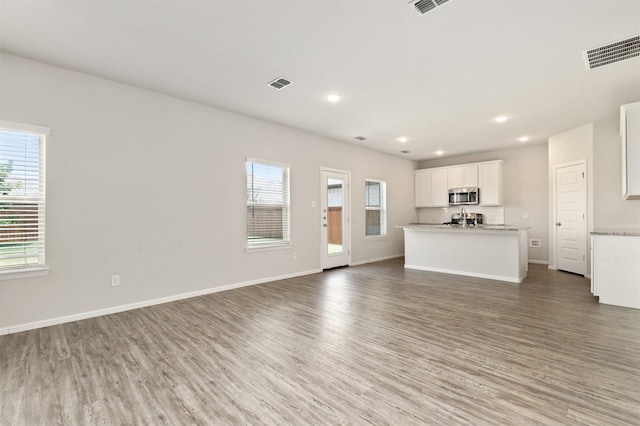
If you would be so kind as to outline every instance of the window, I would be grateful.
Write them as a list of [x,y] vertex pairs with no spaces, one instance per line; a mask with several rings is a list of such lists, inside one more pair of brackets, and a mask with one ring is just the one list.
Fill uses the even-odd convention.
[[366,236],[382,236],[386,235],[386,182],[370,179],[366,179],[365,184],[365,198],[366,220]]
[[45,137],[49,133],[49,129],[13,123],[0,122],[0,273],[4,274],[45,268]]
[[247,159],[246,163],[247,183],[247,249],[283,246],[290,246],[290,198],[289,179],[290,169],[289,165],[270,162],[261,160]]

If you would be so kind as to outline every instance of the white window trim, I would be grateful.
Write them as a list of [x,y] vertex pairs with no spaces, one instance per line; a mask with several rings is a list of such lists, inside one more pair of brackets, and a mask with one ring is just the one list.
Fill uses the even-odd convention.
[[279,162],[252,157],[245,157],[245,169],[248,162],[256,163],[273,166],[287,168],[289,173],[288,177],[287,186],[289,205],[288,230],[288,239],[286,240],[270,243],[262,243],[250,244],[245,235],[245,252],[257,252],[277,250],[288,249],[292,248],[291,227],[291,207],[292,203],[291,196],[291,164]]
[[255,252],[268,251],[279,250],[290,249],[293,245],[290,241],[276,244],[265,244],[252,246],[248,246],[245,248],[245,252]]
[[33,268],[34,267],[21,269],[1,271],[0,274],[0,281],[6,280],[21,279],[31,278],[36,277],[45,276],[50,272],[50,268],[46,266],[45,267]]
[[[45,265],[35,267],[31,265],[26,267],[5,270],[0,272],[0,281],[7,280],[32,278],[35,277],[45,276],[49,273],[50,269],[46,263],[46,252],[45,254]],[[4,130],[33,134],[46,137],[51,134],[51,130],[49,127],[34,125],[20,123],[8,121],[0,120],[0,128]],[[46,159],[46,144],[42,148],[41,156]],[[45,187],[44,204],[46,210],[46,186]],[[43,180],[46,185],[46,170]],[[46,212],[45,214],[45,223],[46,221]]]
[[41,126],[32,125],[24,124],[13,122],[0,120],[0,128],[11,131],[27,133],[49,136],[51,132],[50,128]]
[[384,240],[389,239],[388,233],[381,235],[365,235],[365,241],[369,241]]
[[377,235],[366,235],[366,228],[365,231],[365,241],[388,239],[387,213],[386,192],[386,188],[387,184],[385,180],[372,178],[365,178],[365,186],[367,182],[376,182],[382,184],[381,189],[383,185],[385,189],[381,191],[381,208],[374,207],[370,207],[366,206],[366,198],[365,201],[365,215],[367,210],[375,210],[379,211],[384,212],[384,229],[381,229],[381,234]]

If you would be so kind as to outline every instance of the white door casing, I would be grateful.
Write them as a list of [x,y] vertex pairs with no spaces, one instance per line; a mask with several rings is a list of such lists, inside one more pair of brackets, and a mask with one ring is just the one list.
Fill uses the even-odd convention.
[[351,257],[350,242],[351,238],[350,209],[350,172],[326,168],[321,168],[321,218],[320,222],[321,230],[321,264],[323,269],[349,265]]
[[556,269],[583,275],[587,275],[587,220],[586,216],[587,210],[586,163],[583,161],[555,167],[554,190],[554,207],[555,247]]

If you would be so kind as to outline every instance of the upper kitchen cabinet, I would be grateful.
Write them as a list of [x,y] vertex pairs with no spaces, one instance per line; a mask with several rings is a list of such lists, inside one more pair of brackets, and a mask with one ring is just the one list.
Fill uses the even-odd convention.
[[446,168],[441,168],[432,170],[431,185],[431,207],[448,207],[448,174]]
[[448,189],[459,188],[478,187],[478,165],[464,165],[462,166],[455,166],[447,168]]
[[422,170],[417,170],[414,172],[415,182],[415,207],[429,207],[431,204],[431,170],[427,169]]
[[499,206],[503,205],[503,163],[502,159],[497,161],[494,161],[478,164],[479,184],[480,192],[479,197],[481,206]]
[[449,207],[448,189],[454,188],[478,187],[480,191],[479,196],[481,206],[501,206],[503,202],[502,197],[503,189],[503,160],[498,160],[487,162],[417,170],[415,172],[415,207]]
[[437,168],[435,169],[415,170],[415,207],[448,207],[447,168]]
[[620,131],[622,143],[622,154],[623,174],[622,178],[623,188],[623,197],[626,199],[640,199],[640,102],[637,102],[621,106],[621,118]]

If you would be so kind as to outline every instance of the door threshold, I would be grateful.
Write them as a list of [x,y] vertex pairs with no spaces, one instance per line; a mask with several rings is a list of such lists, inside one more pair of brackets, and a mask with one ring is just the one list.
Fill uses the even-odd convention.
[[347,268],[350,266],[348,265],[340,265],[342,266],[337,266],[328,268],[324,268],[323,271],[323,272],[338,269]]

